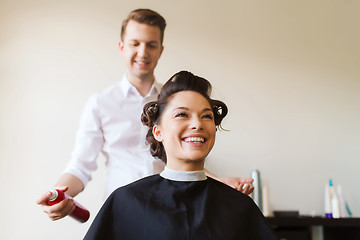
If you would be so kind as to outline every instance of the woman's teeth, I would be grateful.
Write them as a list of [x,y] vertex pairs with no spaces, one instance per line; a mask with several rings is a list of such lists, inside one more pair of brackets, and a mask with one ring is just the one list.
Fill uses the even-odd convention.
[[205,139],[200,137],[187,137],[189,138],[185,138],[184,141],[187,142],[203,142],[201,143],[205,142]]

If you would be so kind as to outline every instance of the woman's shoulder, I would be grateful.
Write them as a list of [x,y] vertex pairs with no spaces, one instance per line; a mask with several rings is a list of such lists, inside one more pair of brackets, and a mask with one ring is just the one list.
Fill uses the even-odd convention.
[[155,187],[158,182],[162,180],[162,178],[158,175],[160,174],[156,174],[146,177],[142,178],[124,186],[118,188],[110,195],[115,195],[115,196],[124,194],[133,193],[149,192],[151,189]]
[[227,197],[233,199],[238,199],[238,200],[252,203],[253,202],[252,198],[245,194],[223,183],[217,180],[210,177],[208,177],[208,181],[211,189],[212,189],[220,194],[225,197]]

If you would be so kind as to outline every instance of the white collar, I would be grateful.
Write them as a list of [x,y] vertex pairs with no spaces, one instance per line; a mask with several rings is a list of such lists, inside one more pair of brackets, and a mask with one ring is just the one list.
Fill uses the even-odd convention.
[[[121,82],[120,80],[120,86],[123,92],[124,96],[128,96],[128,95],[130,92],[131,91],[138,93],[138,95],[140,95],[135,87],[131,84],[126,75],[127,74],[124,74],[122,80]],[[148,96],[155,95],[159,94],[161,90],[162,86],[163,85],[159,83],[155,80],[149,92],[146,97]]]
[[166,179],[176,181],[182,181],[186,182],[195,181],[202,181],[207,179],[207,177],[204,170],[196,171],[179,171],[171,169],[165,166],[164,170],[160,173],[160,176]]

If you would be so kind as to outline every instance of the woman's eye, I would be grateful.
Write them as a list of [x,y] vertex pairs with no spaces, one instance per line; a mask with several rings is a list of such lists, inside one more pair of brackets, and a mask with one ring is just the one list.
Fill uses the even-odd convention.
[[188,115],[187,114],[182,112],[183,113],[179,113],[174,116],[176,117],[187,117]]
[[204,118],[208,119],[213,120],[213,116],[210,114],[205,114],[207,115],[203,115],[203,119]]

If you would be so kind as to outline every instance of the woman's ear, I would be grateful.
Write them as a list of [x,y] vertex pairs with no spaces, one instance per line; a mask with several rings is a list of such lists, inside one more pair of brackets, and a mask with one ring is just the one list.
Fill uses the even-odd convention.
[[155,139],[159,142],[162,142],[163,139],[162,134],[161,127],[158,125],[154,125],[153,128],[153,132],[152,130]]

